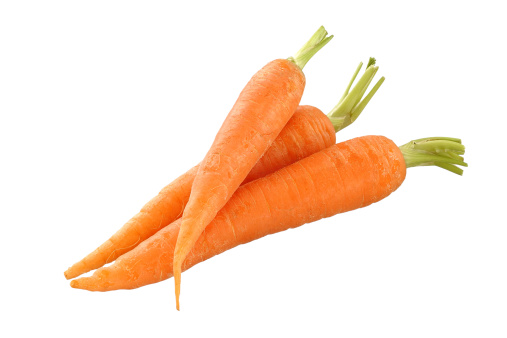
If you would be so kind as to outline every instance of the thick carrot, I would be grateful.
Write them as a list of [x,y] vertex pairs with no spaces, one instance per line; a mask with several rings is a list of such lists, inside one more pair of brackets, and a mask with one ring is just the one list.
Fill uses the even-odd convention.
[[[454,165],[466,165],[461,156],[465,150],[459,139],[437,137],[412,141],[398,148],[391,140],[381,136],[366,136],[339,143],[288,166],[276,172],[240,187],[202,234],[183,264],[183,270],[234,247],[274,233],[282,231],[340,213],[363,207],[382,200],[398,188],[405,179],[406,167],[436,165],[460,175],[463,171]],[[90,277],[79,278],[71,282],[71,287],[95,291],[105,291],[136,288],[172,277],[173,265],[173,252],[181,222],[180,218],[140,244],[137,248],[122,256],[111,266],[100,268]]]
[[[335,133],[354,122],[383,82],[383,76],[363,100],[363,95],[377,70],[374,59],[370,58],[367,68],[355,86],[350,90],[354,81],[362,66],[360,63],[341,99],[326,117],[319,109],[311,106],[299,106],[293,116],[282,130],[271,146],[252,169],[242,184],[264,176],[310,155],[335,143]],[[187,172],[161,190],[159,194],[148,202],[142,209],[108,240],[84,258],[65,271],[65,278],[70,279],[114,261],[118,257],[134,248],[140,243],[181,216],[190,194],[191,188],[198,166],[195,166]]]
[[257,162],[270,146],[295,112],[303,93],[305,85],[305,77],[302,70],[308,60],[329,41],[325,30],[322,26],[293,58],[274,60],[266,65],[253,76],[242,91],[218,132],[214,141],[200,165],[193,182],[189,199],[183,212],[181,226],[175,248],[174,259],[174,267],[176,307],[179,308],[179,294],[181,279],[181,265],[204,229],[215,217],[218,211],[223,207],[247,176]]

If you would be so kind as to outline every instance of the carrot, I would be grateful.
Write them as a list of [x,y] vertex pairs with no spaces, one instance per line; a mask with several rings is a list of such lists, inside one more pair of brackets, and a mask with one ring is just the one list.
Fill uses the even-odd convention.
[[[363,100],[363,95],[378,69],[375,65],[375,59],[370,58],[366,71],[350,91],[352,85],[362,67],[362,62],[357,68],[348,86],[339,102],[326,117],[319,109],[311,106],[299,106],[293,116],[266,152],[252,169],[242,184],[264,176],[297,161],[329,146],[336,142],[335,133],[354,122],[383,82],[383,76]],[[192,185],[198,166],[195,166],[187,172],[161,190],[159,194],[148,202],[143,208],[109,239],[95,250],[69,268],[64,274],[67,279],[75,278],[82,274],[98,268],[113,261],[123,254],[133,249],[140,243],[181,216],[189,197]]]
[[273,142],[295,112],[303,93],[305,85],[305,77],[302,70],[308,60],[329,41],[326,30],[322,26],[293,58],[273,60],[254,75],[245,87],[220,128],[213,143],[200,165],[193,182],[189,199],[183,212],[181,226],[175,248],[174,259],[174,267],[176,307],[179,308],[179,294],[181,279],[181,265],[203,231],[242,183],[257,162]]
[[[414,140],[398,148],[392,141],[382,136],[365,136],[334,145],[264,177],[240,187],[229,201],[201,235],[182,266],[184,270],[234,247],[274,233],[282,231],[340,213],[367,206],[383,199],[397,189],[405,179],[407,167],[435,165],[461,175],[463,171],[455,165],[467,166],[461,156],[465,149],[459,139],[438,137]],[[71,287],[94,291],[105,291],[136,288],[170,278],[173,270],[173,252],[181,222],[179,219],[142,243],[137,248],[122,256],[111,266],[100,268],[91,276],[71,281]]]

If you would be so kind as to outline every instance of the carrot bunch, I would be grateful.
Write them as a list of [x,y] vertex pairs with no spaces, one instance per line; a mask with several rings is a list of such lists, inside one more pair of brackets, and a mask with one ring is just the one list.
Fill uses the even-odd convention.
[[[383,76],[365,97],[366,92],[378,69],[373,58],[369,60],[364,74],[354,83],[362,67],[360,63],[337,105],[326,115],[314,106],[298,106],[305,87],[304,65],[332,38],[322,26],[292,58],[273,60],[258,71],[246,85],[224,122],[203,161],[168,185],[107,241],[65,272],[65,278],[72,279],[97,268],[92,277],[84,277],[71,281],[71,287],[95,291],[107,291],[119,289],[131,289],[175,277],[176,306],[179,311],[181,273],[194,265],[232,248],[270,234],[369,205],[386,197],[402,184],[408,167],[434,165],[458,174],[462,173],[464,147],[459,139],[438,137],[414,140],[398,148],[391,140],[381,136],[365,136],[336,144],[335,133],[353,123],[385,80]],[[103,265],[116,261],[107,268]]]
[[[407,167],[436,165],[457,173],[462,173],[456,165],[466,166],[460,155],[464,153],[464,147],[459,139],[437,137],[414,140],[398,148],[389,138],[381,136],[364,136],[333,145],[264,177],[241,186],[201,235],[182,266],[184,270],[227,250],[270,234],[282,231],[341,213],[370,205],[383,199],[397,189],[405,179]],[[90,277],[84,277],[71,282],[72,287],[94,291],[105,291],[136,288],[173,277],[173,253],[181,223],[178,219],[143,242],[135,249],[123,255],[111,266],[100,268]]]

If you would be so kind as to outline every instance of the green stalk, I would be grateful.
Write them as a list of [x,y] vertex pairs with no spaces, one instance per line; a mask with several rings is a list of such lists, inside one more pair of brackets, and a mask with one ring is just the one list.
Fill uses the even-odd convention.
[[366,106],[385,80],[385,77],[381,77],[380,79],[375,85],[365,98],[357,105],[354,107],[350,114],[351,117],[351,121],[354,122],[361,113]]
[[361,62],[354,73],[345,91],[337,105],[332,109],[328,116],[332,123],[336,132],[343,129],[354,122],[359,116],[374,95],[385,80],[384,76],[379,80],[365,98],[362,99],[378,69],[375,65],[376,61],[374,58],[370,58],[366,69],[364,73],[352,89],[350,89],[359,72],[362,67],[363,63]]
[[[371,76],[368,80],[365,85],[362,89],[360,93],[361,98],[362,97],[366,91],[373,78],[378,70],[378,67],[374,67],[374,68],[373,72]],[[372,57],[371,56],[367,65],[367,69],[376,65],[376,59]],[[358,98],[356,104],[360,101],[360,98]]]
[[460,155],[464,154],[465,148],[461,143],[460,139],[444,137],[433,137],[431,138],[424,138],[411,141],[399,147],[404,157],[407,168],[418,166],[429,166],[434,165],[450,171],[459,175],[463,175],[463,170],[455,165],[467,167],[468,165]]
[[352,85],[356,78],[358,74],[362,67],[363,63],[361,62],[360,62],[349,83],[344,93],[338,103],[339,104],[346,98]]
[[333,38],[333,35],[327,37],[328,33],[322,25],[304,46],[292,57],[289,57],[288,60],[292,62],[298,66],[302,70],[310,59],[323,47]]

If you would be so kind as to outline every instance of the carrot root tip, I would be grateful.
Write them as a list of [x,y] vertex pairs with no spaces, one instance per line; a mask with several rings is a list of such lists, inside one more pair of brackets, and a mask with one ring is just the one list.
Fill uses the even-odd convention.
[[181,277],[181,266],[179,265],[174,265],[173,268],[173,272],[175,283],[175,292],[176,304],[176,308],[179,312],[180,308],[180,304],[179,299],[180,295]]

